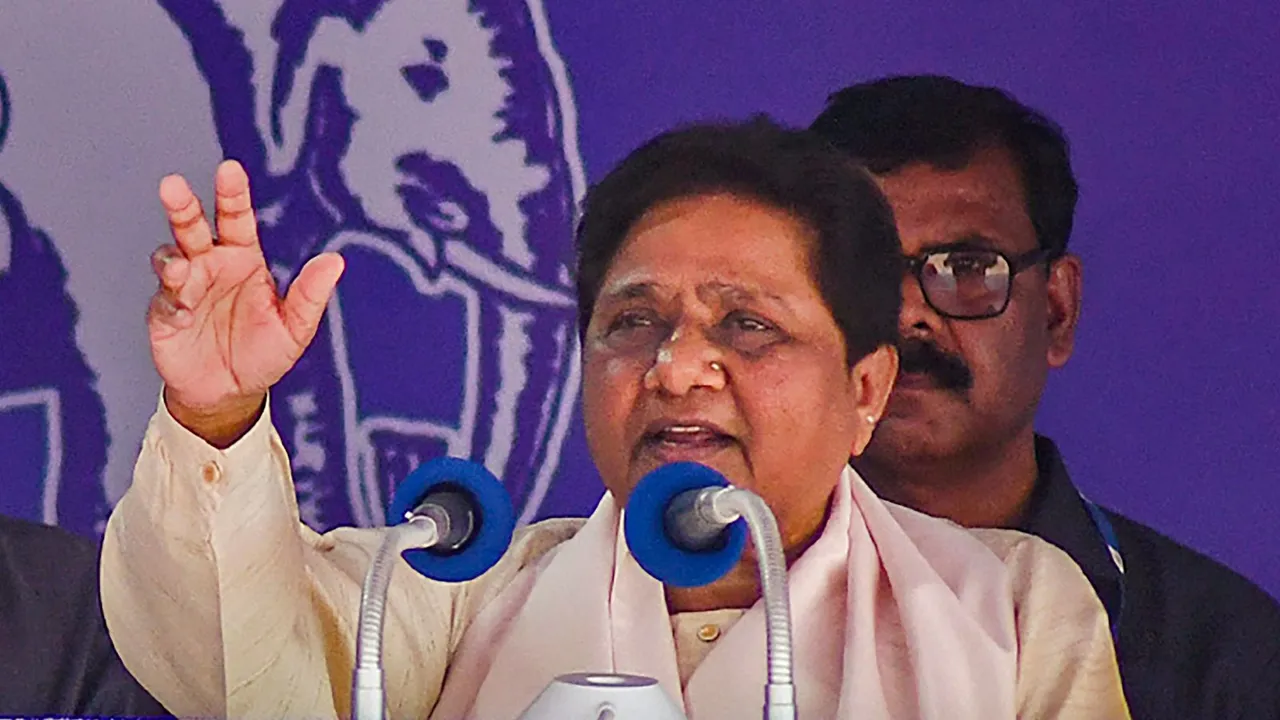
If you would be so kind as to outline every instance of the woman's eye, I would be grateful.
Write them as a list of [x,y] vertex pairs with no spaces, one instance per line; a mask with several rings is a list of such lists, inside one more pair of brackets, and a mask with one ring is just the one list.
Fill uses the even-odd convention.
[[613,334],[620,331],[626,331],[654,327],[656,323],[655,319],[645,313],[635,312],[624,312],[617,316],[610,324],[607,330],[607,334]]
[[768,332],[774,329],[772,325],[760,319],[744,313],[732,313],[725,318],[725,324],[734,330],[752,333],[757,333]]
[[625,310],[612,317],[607,325],[601,340],[614,351],[627,353],[638,352],[650,352],[670,334],[670,326],[662,317],[649,310]]
[[772,329],[769,325],[757,319],[749,317],[743,317],[736,320],[738,327],[743,330],[753,332],[765,332]]
[[748,354],[756,354],[784,339],[784,334],[773,324],[756,316],[742,312],[732,312],[721,321],[718,332],[720,339],[726,346]]

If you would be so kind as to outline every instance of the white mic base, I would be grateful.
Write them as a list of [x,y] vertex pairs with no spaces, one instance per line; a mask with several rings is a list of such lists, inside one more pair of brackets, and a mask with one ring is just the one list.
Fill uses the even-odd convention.
[[598,673],[575,673],[560,676],[547,686],[519,718],[519,720],[687,720],[681,710],[652,678],[633,675]]

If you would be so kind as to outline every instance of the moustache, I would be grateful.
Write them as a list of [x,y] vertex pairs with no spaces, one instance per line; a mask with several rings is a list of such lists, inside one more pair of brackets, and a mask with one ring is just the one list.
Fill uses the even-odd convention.
[[973,375],[962,359],[944,351],[931,342],[917,339],[908,339],[900,342],[898,346],[900,359],[899,373],[904,374],[922,374],[930,376],[943,389],[954,391],[967,391],[973,386]]

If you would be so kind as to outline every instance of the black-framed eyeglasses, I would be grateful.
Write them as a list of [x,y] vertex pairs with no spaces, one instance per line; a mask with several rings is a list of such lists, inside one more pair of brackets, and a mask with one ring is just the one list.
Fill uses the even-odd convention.
[[997,250],[968,247],[936,248],[919,256],[905,258],[907,271],[915,276],[926,302],[941,316],[954,319],[974,320],[995,317],[1004,312],[1010,301],[1014,276],[1053,257],[1049,249],[1041,248],[1013,257]]

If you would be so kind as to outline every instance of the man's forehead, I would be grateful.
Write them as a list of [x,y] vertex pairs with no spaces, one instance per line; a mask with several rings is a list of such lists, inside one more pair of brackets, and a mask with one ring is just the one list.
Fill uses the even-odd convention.
[[1025,189],[1020,168],[1014,155],[1002,146],[992,146],[978,149],[972,152],[963,164],[936,164],[925,161],[909,162],[890,172],[874,176],[883,192],[899,194],[908,192],[946,196],[972,201],[1010,200],[1025,204]]
[[876,180],[892,207],[905,252],[910,255],[932,247],[963,242],[1009,250],[1032,249],[1036,244],[1035,231],[1030,219],[1020,173],[1009,152],[1001,148],[976,151],[967,165],[954,169],[941,168],[925,163],[912,163],[892,172],[877,176]]

